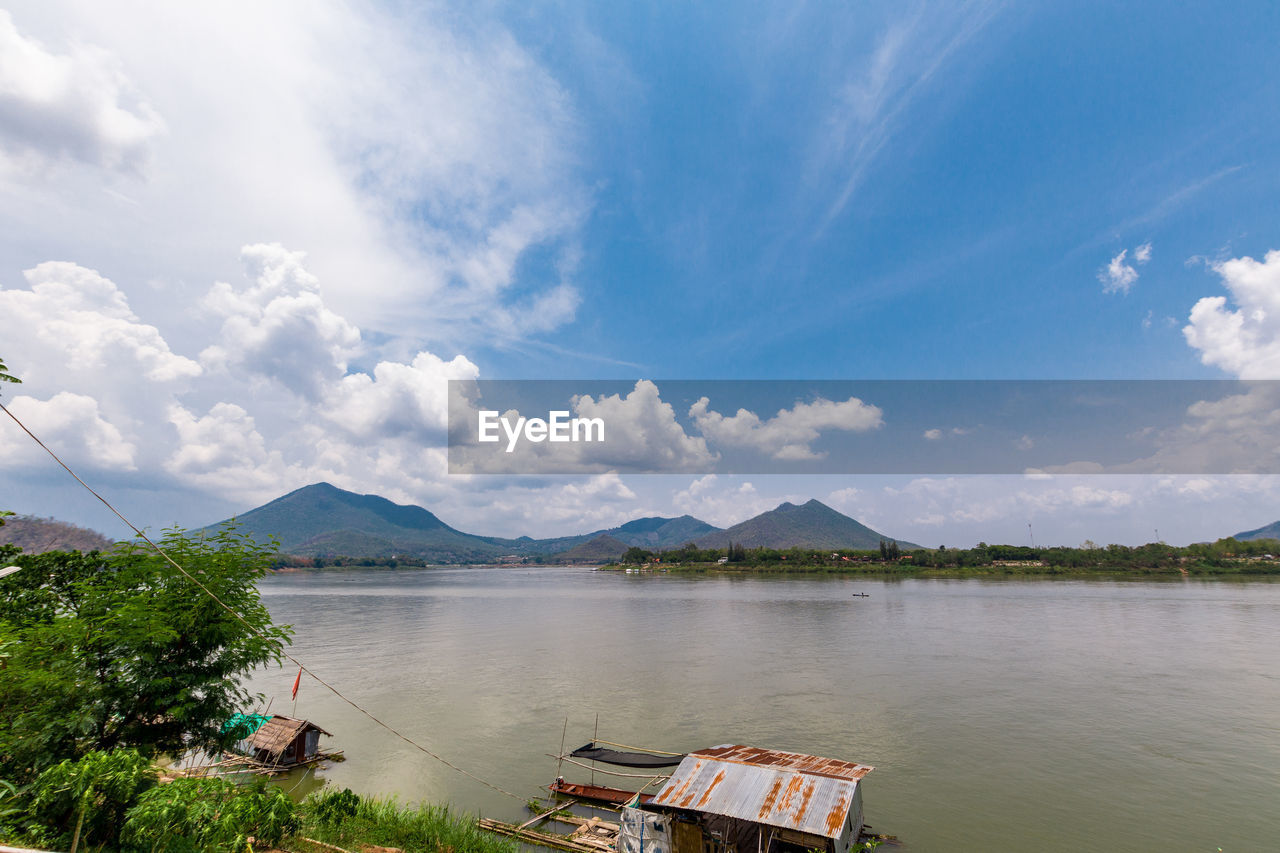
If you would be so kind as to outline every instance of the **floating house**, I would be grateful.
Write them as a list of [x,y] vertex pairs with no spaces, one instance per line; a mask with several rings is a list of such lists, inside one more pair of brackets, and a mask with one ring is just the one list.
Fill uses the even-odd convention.
[[319,736],[331,734],[310,721],[278,715],[267,717],[263,715],[237,715],[227,725],[237,725],[245,735],[238,745],[238,751],[259,763],[274,768],[284,769],[309,763],[327,756],[319,750]]
[[817,850],[826,853],[850,853],[864,830],[860,781],[873,767],[835,759],[735,745],[724,745],[686,754],[663,788],[645,805],[624,810],[618,853],[806,853]]

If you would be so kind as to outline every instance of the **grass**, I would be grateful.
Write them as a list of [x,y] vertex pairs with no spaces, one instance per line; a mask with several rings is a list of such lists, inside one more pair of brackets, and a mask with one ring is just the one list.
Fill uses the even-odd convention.
[[338,809],[326,808],[326,802],[342,796],[342,792],[329,790],[307,799],[300,807],[301,826],[297,835],[352,849],[359,849],[360,844],[401,848],[408,853],[415,851],[430,851],[434,853],[517,853],[519,847],[515,843],[480,830],[471,816],[453,813],[447,806],[424,805],[404,806],[394,798],[360,797],[357,802]]

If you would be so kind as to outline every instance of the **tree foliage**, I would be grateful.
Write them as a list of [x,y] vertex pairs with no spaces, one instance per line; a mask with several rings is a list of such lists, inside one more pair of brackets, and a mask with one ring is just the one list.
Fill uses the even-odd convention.
[[22,380],[10,374],[9,369],[4,363],[3,359],[0,359],[0,382],[16,383],[20,384]]
[[255,583],[266,572],[272,552],[231,530],[206,539],[192,539],[174,530],[163,537],[160,546],[245,621],[235,617],[147,547],[127,542],[106,553],[56,552],[12,558],[23,570],[0,580],[0,777],[25,783],[51,765],[95,751],[134,746],[144,756],[226,746],[222,723],[255,699],[242,684],[248,672],[259,665],[279,661],[292,630],[272,625]]
[[157,775],[148,759],[133,749],[121,749],[113,752],[91,752],[76,761],[67,759],[42,772],[34,784],[29,811],[37,826],[45,831],[37,836],[43,842],[60,848],[78,845],[81,849],[115,843],[126,813],[141,794],[157,784]]

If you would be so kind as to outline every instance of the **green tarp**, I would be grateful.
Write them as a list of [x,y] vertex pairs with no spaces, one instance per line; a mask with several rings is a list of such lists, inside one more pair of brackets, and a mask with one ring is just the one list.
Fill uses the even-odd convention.
[[235,740],[242,740],[249,737],[271,719],[270,715],[236,713],[222,726],[222,733],[232,733]]

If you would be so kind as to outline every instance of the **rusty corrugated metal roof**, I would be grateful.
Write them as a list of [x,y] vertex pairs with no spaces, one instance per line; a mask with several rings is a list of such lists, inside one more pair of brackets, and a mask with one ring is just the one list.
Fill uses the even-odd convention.
[[689,753],[651,803],[731,817],[831,838],[840,837],[854,798],[858,782],[872,767],[834,759],[734,745],[725,745]]

